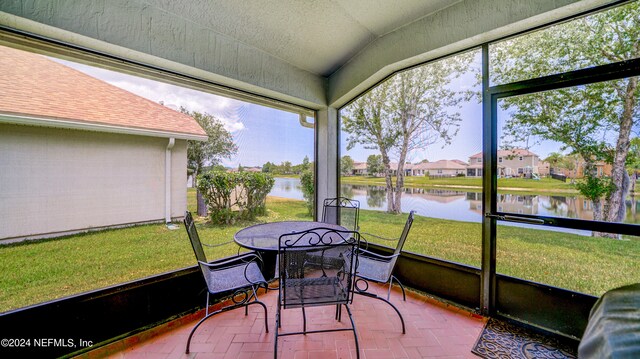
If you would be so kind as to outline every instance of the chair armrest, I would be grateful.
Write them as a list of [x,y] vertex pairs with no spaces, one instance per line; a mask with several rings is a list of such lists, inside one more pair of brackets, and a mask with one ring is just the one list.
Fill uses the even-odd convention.
[[377,258],[390,260],[400,255],[399,254],[395,254],[387,256],[378,254],[364,249],[359,249],[360,253],[363,253],[369,256],[375,257]]
[[259,260],[262,265],[263,261],[259,254],[253,252],[249,252],[232,258],[228,258],[222,259],[208,263],[200,261],[197,262],[210,268],[224,267],[223,266],[232,264],[236,262],[243,263],[249,263],[255,260]]
[[361,238],[364,234],[365,235],[388,241],[397,241],[400,239],[398,238],[389,238],[380,236],[365,232],[361,232]]
[[214,248],[226,245],[233,243],[234,243],[234,240],[229,240],[231,241],[228,241],[216,244],[210,244],[201,242],[201,245],[211,248]]
[[[263,285],[267,288],[267,283],[263,279],[258,281],[254,281],[250,279],[247,272],[251,264],[254,263],[254,260],[244,261],[240,258],[236,257],[231,259],[220,261],[213,263],[209,263],[198,261],[199,264],[203,265],[212,270],[219,269],[217,268],[223,269],[233,267],[229,265],[235,263],[237,268],[239,266],[244,266],[244,276],[246,281],[254,285]],[[247,254],[241,257],[253,257],[261,261],[260,257],[251,253],[247,253]],[[261,266],[257,263],[255,263],[261,273],[262,269]],[[262,277],[262,274],[259,275]]]

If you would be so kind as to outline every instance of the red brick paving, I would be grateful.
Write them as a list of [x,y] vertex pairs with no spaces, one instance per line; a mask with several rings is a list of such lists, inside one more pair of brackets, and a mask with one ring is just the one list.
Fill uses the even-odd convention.
[[[406,334],[402,334],[400,321],[393,309],[383,302],[375,299],[356,295],[351,307],[356,325],[362,359],[465,358],[477,358],[470,351],[485,322],[483,318],[415,293],[408,293],[407,301],[403,303],[400,291],[392,291],[391,300],[403,314],[406,326]],[[164,325],[166,332],[160,333],[162,329],[154,329],[88,353],[84,357],[140,358],[194,358],[198,359],[215,358],[252,359],[273,358],[276,302],[278,293],[271,291],[260,295],[260,299],[267,305],[270,329],[269,334],[264,331],[264,313],[261,307],[251,306],[247,317],[241,309],[219,314],[209,319],[199,327],[193,337],[189,355],[184,353],[188,334],[199,318],[204,315],[204,311],[193,317],[193,321],[177,326],[173,324]],[[287,359],[343,359],[356,358],[355,344],[352,332],[331,332],[325,333],[279,337],[278,358]],[[307,308],[308,330],[347,327],[350,321],[344,310],[341,323],[334,320],[335,306]],[[289,309],[282,312],[282,331],[296,331],[302,329],[302,318],[300,309]],[[378,295],[387,296],[384,287],[373,285],[372,289],[378,291]]]

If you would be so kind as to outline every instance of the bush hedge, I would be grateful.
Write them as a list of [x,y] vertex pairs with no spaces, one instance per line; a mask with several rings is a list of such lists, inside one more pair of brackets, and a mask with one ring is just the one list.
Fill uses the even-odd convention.
[[256,216],[266,214],[266,197],[273,187],[275,182],[274,177],[267,173],[253,172],[237,172],[209,171],[198,176],[198,188],[204,199],[208,209],[210,217],[213,223],[222,224],[231,224],[240,219],[254,219]]
[[309,215],[313,215],[314,203],[314,176],[312,171],[306,170],[301,173],[300,178],[302,189],[303,196],[305,200],[307,209]]

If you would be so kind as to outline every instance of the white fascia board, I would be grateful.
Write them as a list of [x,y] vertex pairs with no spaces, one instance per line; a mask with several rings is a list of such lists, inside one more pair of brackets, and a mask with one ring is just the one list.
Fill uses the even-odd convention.
[[0,114],[0,123],[16,124],[23,125],[69,129],[123,134],[144,136],[166,138],[172,138],[184,140],[207,141],[208,136],[165,131],[118,126],[103,124],[90,123],[64,119],[38,117],[22,116],[6,114]]

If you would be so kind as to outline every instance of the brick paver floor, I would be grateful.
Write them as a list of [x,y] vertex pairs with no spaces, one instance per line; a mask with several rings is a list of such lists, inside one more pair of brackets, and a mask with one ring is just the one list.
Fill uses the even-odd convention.
[[[406,334],[402,334],[400,320],[392,308],[383,302],[372,298],[356,295],[351,307],[356,325],[362,359],[431,358],[478,358],[470,352],[484,324],[485,319],[419,294],[407,292],[407,300],[403,303],[401,292],[395,287],[390,299],[403,314],[406,325]],[[190,331],[204,312],[192,316],[193,321],[172,323],[121,341],[88,353],[84,357],[145,358],[201,358],[273,358],[277,291],[261,292],[259,297],[268,307],[269,334],[265,332],[262,307],[252,305],[246,317],[243,308],[219,314],[209,319],[198,328],[192,340],[191,354],[185,355],[186,340]],[[279,337],[278,358],[289,359],[313,359],[356,358],[355,344],[352,331]],[[307,308],[308,330],[347,327],[349,323],[347,312],[343,311],[342,322],[335,321],[335,306]],[[296,331],[302,329],[302,317],[300,309],[283,310],[282,331]],[[371,289],[386,297],[385,287],[373,285]]]

